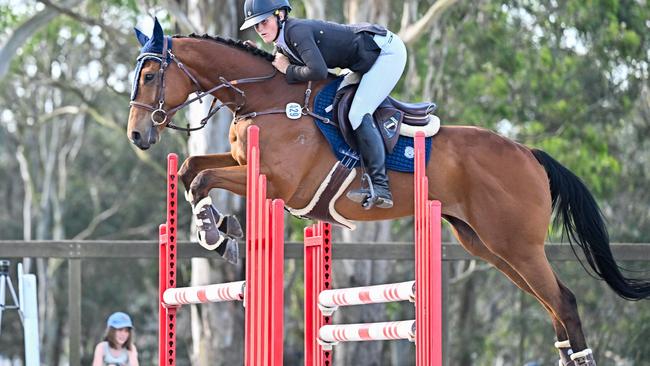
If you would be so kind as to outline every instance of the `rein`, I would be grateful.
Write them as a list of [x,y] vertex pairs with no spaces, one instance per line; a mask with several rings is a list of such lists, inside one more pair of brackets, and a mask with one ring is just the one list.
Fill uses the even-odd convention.
[[[277,69],[274,69],[272,74],[264,76],[239,79],[229,81],[219,76],[220,83],[208,90],[203,90],[196,78],[187,70],[182,62],[168,48],[168,38],[164,37],[162,53],[143,53],[137,57],[137,62],[143,62],[150,59],[160,62],[161,66],[158,72],[159,86],[157,93],[158,104],[145,104],[134,100],[130,101],[130,106],[140,108],[151,112],[151,119],[154,126],[159,126],[164,124],[169,120],[165,127],[185,132],[189,135],[194,131],[204,128],[210,118],[225,106],[230,105],[234,106],[233,114],[235,123],[245,119],[263,115],[286,113],[286,109],[272,109],[259,112],[252,112],[237,117],[237,112],[246,104],[246,97],[245,92],[235,86],[237,85],[267,81],[273,78],[277,73]],[[242,103],[227,102],[216,105],[217,99],[213,100],[207,115],[200,121],[200,125],[196,127],[190,127],[188,122],[187,127],[179,127],[171,122],[171,116],[181,109],[197,101],[203,103],[202,97],[213,93],[222,88],[229,88],[238,94],[242,98]],[[164,110],[165,98],[165,83],[164,74],[167,68],[172,63],[176,63],[179,69],[183,71],[196,87],[196,96],[169,110]],[[309,81],[305,93],[305,100],[301,110],[301,115],[308,115],[330,124],[330,120],[314,113],[309,108],[309,100],[312,91],[311,86],[313,82]]]

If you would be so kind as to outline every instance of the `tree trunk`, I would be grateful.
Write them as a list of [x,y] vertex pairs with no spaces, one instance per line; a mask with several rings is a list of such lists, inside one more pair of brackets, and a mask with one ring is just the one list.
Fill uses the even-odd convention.
[[390,0],[345,0],[345,13],[347,22],[351,23],[370,22],[384,25],[388,25],[390,18],[390,14],[391,4]]
[[304,1],[305,11],[306,18],[311,19],[325,19],[326,2],[323,0],[313,0],[309,1]]
[[404,27],[404,22],[402,28],[399,32],[399,35],[402,39],[407,44],[416,42],[420,37],[427,33],[433,24],[437,22],[440,18],[447,10],[458,2],[458,0],[437,0],[427,11],[423,16],[413,23]]

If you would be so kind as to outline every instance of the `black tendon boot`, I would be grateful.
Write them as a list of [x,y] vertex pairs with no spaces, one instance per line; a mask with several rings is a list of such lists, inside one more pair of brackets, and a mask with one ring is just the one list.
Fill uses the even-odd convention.
[[353,133],[358,150],[364,162],[367,172],[371,179],[374,192],[374,196],[370,198],[370,191],[364,188],[348,192],[348,198],[356,202],[365,201],[363,205],[369,207],[374,205],[380,208],[391,208],[393,204],[392,196],[389,187],[385,164],[385,150],[382,138],[380,132],[375,126],[373,118],[370,114],[366,114],[363,119],[361,124]]

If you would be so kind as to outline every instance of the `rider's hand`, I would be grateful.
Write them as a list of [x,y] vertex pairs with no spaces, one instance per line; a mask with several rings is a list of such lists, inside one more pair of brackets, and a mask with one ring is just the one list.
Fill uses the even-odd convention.
[[247,40],[243,42],[246,45],[251,46],[249,47],[259,48],[259,47],[257,43],[257,42],[251,40]]
[[287,69],[290,64],[289,59],[284,55],[280,53],[276,53],[275,58],[275,59],[272,64],[277,69],[282,73],[285,74]]

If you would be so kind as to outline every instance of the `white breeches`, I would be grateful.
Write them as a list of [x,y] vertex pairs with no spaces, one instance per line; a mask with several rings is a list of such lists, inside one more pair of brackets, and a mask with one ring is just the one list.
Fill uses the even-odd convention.
[[370,70],[363,75],[361,79],[350,109],[348,117],[354,130],[360,125],[365,114],[372,114],[383,100],[389,95],[401,77],[406,64],[407,54],[405,45],[397,35],[389,31],[386,36],[375,35],[373,39],[381,49],[380,54]]

